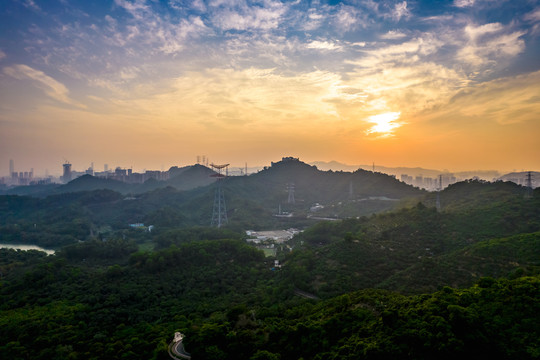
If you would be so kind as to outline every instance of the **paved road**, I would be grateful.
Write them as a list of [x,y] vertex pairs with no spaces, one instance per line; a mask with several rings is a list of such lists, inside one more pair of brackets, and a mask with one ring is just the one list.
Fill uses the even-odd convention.
[[181,359],[185,359],[189,360],[191,359],[191,355],[185,351],[184,346],[182,340],[181,340],[177,342],[172,342],[169,346],[169,353],[170,357],[176,360]]
[[319,298],[315,295],[301,290],[297,288],[294,291],[294,293],[295,295],[310,299],[318,300]]

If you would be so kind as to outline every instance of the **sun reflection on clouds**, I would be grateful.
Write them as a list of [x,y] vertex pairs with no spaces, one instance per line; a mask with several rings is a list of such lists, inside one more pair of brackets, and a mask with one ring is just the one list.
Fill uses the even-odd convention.
[[371,128],[366,131],[366,135],[374,134],[379,136],[377,137],[389,137],[393,136],[394,129],[401,127],[403,123],[395,121],[400,118],[401,112],[388,112],[380,114],[374,115],[367,118],[367,122],[374,124]]

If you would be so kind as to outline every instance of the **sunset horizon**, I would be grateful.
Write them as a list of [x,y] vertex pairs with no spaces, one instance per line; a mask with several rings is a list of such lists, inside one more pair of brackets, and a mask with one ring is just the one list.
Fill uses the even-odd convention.
[[66,160],[79,172],[91,167],[132,168],[136,171],[165,169],[196,164],[196,157],[204,155],[214,163],[229,163],[235,167],[261,167],[291,155],[306,163],[335,161],[352,166],[373,164],[389,167],[418,167],[450,172],[495,170],[501,172],[540,171],[540,4],[535,1],[518,2],[477,0],[425,1],[234,1],[211,0],[175,1],[116,0],[107,2],[8,0],[0,16],[0,176],[9,176],[10,160],[14,161],[16,171],[33,171],[36,175],[59,175]]

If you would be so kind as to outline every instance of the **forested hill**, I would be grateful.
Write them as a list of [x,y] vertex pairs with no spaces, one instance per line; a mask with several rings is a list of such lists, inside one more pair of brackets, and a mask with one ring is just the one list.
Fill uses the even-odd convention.
[[315,202],[324,203],[336,203],[340,201],[364,199],[370,197],[384,197],[395,199],[418,196],[425,192],[399,181],[392,177],[385,174],[362,170],[360,169],[354,172],[345,172],[321,171],[316,168],[296,159],[286,159],[277,162],[257,173],[246,177],[238,177],[227,179],[230,189],[265,202],[270,201],[286,203],[288,199],[288,189],[293,186],[295,202],[311,204]]
[[[432,291],[444,285],[468,286],[481,276],[505,276],[516,270],[522,273],[537,274],[540,268],[540,189],[536,189],[531,198],[525,198],[521,187],[514,184],[470,182],[445,190],[452,194],[440,194],[447,202],[447,209],[439,212],[421,203],[414,207],[358,219],[350,219],[340,222],[321,222],[293,239],[296,246],[301,247],[303,251],[294,251],[289,258],[284,275],[290,277],[296,286],[322,297],[334,296],[346,289],[350,291],[362,288],[378,287],[407,292],[419,292]],[[470,187],[477,190],[470,193],[465,190]],[[468,193],[466,201],[461,197]]]
[[197,241],[151,253],[135,252],[129,241],[119,239],[105,243],[96,241],[70,246],[55,256],[45,257],[43,253],[0,249],[0,266],[3,276],[0,282],[0,357],[4,359],[168,359],[167,346],[175,330],[186,334],[185,345],[195,358],[203,360],[259,359],[448,359],[478,357],[496,359],[537,359],[539,352],[540,279],[537,275],[525,277],[518,274],[512,279],[481,278],[473,286],[460,289],[442,287],[439,291],[413,296],[407,296],[387,291],[367,289],[347,293],[322,301],[303,299],[294,295],[294,284],[277,272],[270,271],[271,262],[259,251],[238,240]]
[[[208,226],[211,220],[215,189],[213,171],[200,165],[173,170],[175,176],[166,182],[150,181],[140,185],[131,185],[112,180],[96,178],[86,175],[53,190],[59,193],[43,198],[31,198],[12,195],[0,196],[0,241],[38,244],[47,247],[54,247],[95,236],[128,228],[128,224],[141,223],[155,226],[157,231],[187,226]],[[400,199],[417,197],[426,193],[383,174],[360,170],[353,173],[321,171],[298,160],[276,162],[270,167],[256,174],[226,178],[222,183],[228,210],[229,226],[237,230],[303,227],[315,223],[314,217],[331,217],[338,218],[362,216],[394,208]],[[126,189],[136,189],[130,186],[146,187],[153,190],[125,195]],[[280,207],[292,216],[281,218],[274,217]],[[295,202],[289,203],[288,188],[294,185]],[[319,204],[314,211],[310,210],[314,204]]]
[[[523,187],[506,183],[462,182],[440,192],[441,210],[434,208],[434,196],[403,185],[403,193],[391,194],[395,179],[368,172],[342,173],[323,172],[299,162],[279,162],[255,175],[225,179],[222,184],[231,208],[229,226],[221,229],[191,226],[209,221],[215,189],[213,185],[182,192],[170,186],[127,197],[110,189],[60,194],[43,198],[12,196],[0,196],[0,241],[50,244],[60,248],[53,257],[37,251],[0,250],[0,359],[168,359],[168,345],[175,331],[185,333],[185,348],[200,360],[250,359],[452,359],[457,358],[538,359],[540,352],[540,261],[540,188],[527,197]],[[308,228],[287,243],[274,245],[276,257],[265,257],[264,253],[244,241],[245,228],[283,220],[272,215],[268,203],[289,197],[282,184],[296,183],[298,203],[290,205],[295,214],[306,212],[312,200],[336,208],[340,201],[327,204],[317,192],[329,189],[341,197],[353,177],[353,197],[341,203],[367,205],[362,196],[387,197],[418,192],[415,205],[368,216],[356,216],[340,221],[324,221]],[[139,220],[157,225],[153,231],[130,228],[127,223]],[[275,266],[274,259],[280,260],[281,268]],[[298,221],[296,215],[284,221]],[[342,176],[348,179],[337,186]]]
[[[247,176],[236,176],[227,178],[226,182],[232,192],[246,198],[254,199],[260,203],[272,202],[275,207],[279,203],[287,203],[287,191],[289,187],[294,187],[295,197],[297,202],[310,204],[314,202],[334,203],[339,201],[361,199],[372,197],[385,197],[391,199],[399,199],[422,194],[423,192],[399,181],[389,175],[359,169],[354,172],[345,172],[321,171],[316,168],[296,159],[287,159],[275,163],[261,171]],[[142,184],[132,184],[110,179],[99,178],[89,175],[79,177],[64,185],[55,185],[45,186],[41,185],[16,187],[5,191],[5,195],[28,195],[44,197],[50,195],[63,193],[106,189],[115,191],[125,194],[140,194],[161,188],[172,187],[178,190],[190,190],[212,184],[216,178],[211,176],[216,172],[199,164],[180,168],[176,167],[169,169],[170,178],[165,181],[150,179]]]

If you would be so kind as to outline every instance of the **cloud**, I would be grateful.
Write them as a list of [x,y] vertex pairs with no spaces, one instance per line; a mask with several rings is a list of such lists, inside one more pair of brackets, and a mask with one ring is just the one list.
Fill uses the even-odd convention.
[[333,22],[338,31],[342,33],[353,31],[359,28],[365,28],[368,26],[369,22],[366,17],[358,8],[346,5],[342,5],[334,16]]
[[362,59],[353,63],[360,65],[372,66],[376,63],[386,63],[390,62],[401,61],[406,58],[408,62],[415,59],[410,54],[415,54],[425,56],[435,53],[438,49],[442,47],[444,43],[432,34],[427,33],[420,37],[419,37],[399,43],[388,45],[383,43],[381,47],[379,44],[375,44],[369,49],[361,50],[366,56]]
[[402,32],[398,30],[392,30],[380,36],[380,38],[388,40],[394,40],[401,39],[407,36],[407,35]]
[[41,10],[41,8],[32,0],[25,0],[23,3],[24,6],[32,10],[40,12]]
[[[124,0],[115,0],[115,4],[129,13],[133,17],[121,24],[112,17],[106,14],[105,19],[108,25],[106,28],[107,32],[102,34],[106,41],[112,45],[123,47],[139,52],[145,52],[149,53],[157,51],[166,54],[175,54],[184,50],[186,42],[191,38],[195,39],[208,34],[212,32],[205,24],[201,17],[192,15],[184,17],[179,20],[175,23],[169,18],[162,15],[159,11],[155,10],[143,0],[130,1]],[[170,3],[173,8],[175,3]],[[150,47],[150,51],[146,50]]]
[[453,4],[454,6],[459,8],[470,7],[474,6],[475,2],[475,0],[454,0]]
[[540,34],[540,7],[537,7],[537,8],[528,13],[524,15],[524,20],[530,23],[532,23],[532,27],[530,31],[532,35],[536,36]]
[[393,20],[398,21],[399,21],[403,18],[405,19],[409,19],[412,15],[408,8],[407,7],[407,3],[408,2],[404,1],[400,3],[396,3],[393,10],[391,11],[390,16]]
[[[239,129],[250,132],[265,129],[275,129],[295,127],[305,127],[306,121],[311,124],[321,124],[326,128],[330,128],[332,124],[340,115],[336,105],[331,100],[341,98],[341,94],[348,94],[349,100],[356,96],[351,89],[342,89],[339,75],[325,71],[315,71],[296,74],[281,74],[274,69],[254,68],[239,70],[228,68],[211,68],[201,71],[190,71],[175,79],[160,89],[170,89],[157,94],[125,99],[114,103],[117,112],[129,112],[143,121],[154,119],[168,120],[169,126],[187,131],[204,130],[211,126],[214,130],[219,128],[226,132],[233,132]],[[249,129],[244,127],[249,123]]]
[[6,57],[7,56],[4,51],[0,50],[0,60]]
[[18,64],[9,67],[5,67],[3,71],[7,75],[19,80],[28,79],[33,80],[39,88],[40,88],[50,97],[60,102],[80,107],[84,106],[69,98],[69,90],[64,85],[41,71],[32,68],[23,64]]
[[212,23],[219,28],[223,30],[266,30],[275,29],[280,25],[281,18],[286,11],[286,6],[280,2],[272,1],[265,1],[263,6],[249,6],[243,3],[238,6],[230,6],[220,7],[212,12]]
[[341,46],[335,42],[323,41],[312,41],[305,46],[309,49],[326,50],[331,51],[329,50],[342,51],[342,46]]
[[307,31],[313,31],[321,27],[328,15],[323,13],[324,7],[321,9],[316,9],[310,8],[307,12],[307,16],[305,17],[302,16],[302,20],[300,24],[300,29]]
[[521,123],[529,121],[536,122],[540,114],[540,102],[530,94],[540,94],[540,71],[529,74],[503,78],[464,88],[457,92],[448,104],[444,111],[450,113],[454,113],[457,118],[467,117],[481,119],[485,122],[495,122],[503,125],[507,125]]
[[150,9],[148,5],[146,5],[145,0],[136,0],[132,1],[126,0],[114,0],[114,3],[118,6],[125,9],[127,11],[133,16],[140,19],[143,17],[144,12],[145,12]]
[[497,62],[506,58],[514,57],[525,50],[525,42],[521,38],[527,31],[521,30],[510,32],[509,28],[505,27],[499,23],[489,23],[483,25],[477,26],[470,24],[465,27],[463,31],[467,40],[465,44],[458,50],[456,58],[476,67],[483,67],[493,65],[497,65]]
[[525,13],[524,19],[528,21],[537,22],[539,22],[540,20],[540,6],[532,11],[526,14]]

